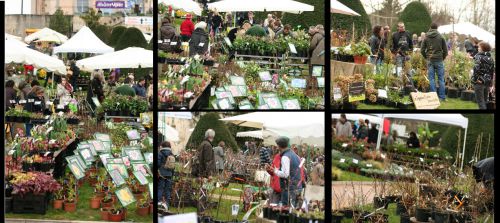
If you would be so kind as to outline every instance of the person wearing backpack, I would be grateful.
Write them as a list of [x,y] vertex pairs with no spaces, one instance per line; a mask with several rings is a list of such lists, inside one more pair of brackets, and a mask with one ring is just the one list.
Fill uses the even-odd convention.
[[168,207],[171,197],[172,188],[174,171],[175,167],[175,158],[172,152],[171,145],[169,141],[163,141],[161,145],[160,149],[158,153],[159,174],[158,197],[158,201],[159,201],[158,205],[168,211]]
[[476,96],[476,101],[479,105],[479,109],[483,110],[487,109],[486,103],[489,91],[489,89],[492,85],[495,68],[495,64],[491,56],[491,47],[488,43],[484,42],[479,42],[479,51],[474,57],[474,63],[473,74],[471,79],[474,89]]

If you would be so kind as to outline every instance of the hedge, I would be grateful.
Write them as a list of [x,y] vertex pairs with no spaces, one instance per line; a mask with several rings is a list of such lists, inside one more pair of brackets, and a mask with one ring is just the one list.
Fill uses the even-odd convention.
[[123,33],[116,44],[115,49],[115,51],[121,50],[130,47],[138,47],[147,48],[147,42],[144,36],[140,30],[134,27],[130,27],[132,28],[129,28],[124,32]]
[[338,1],[350,8],[362,16],[351,16],[339,14],[331,14],[331,27],[334,31],[339,30],[346,30],[352,33],[353,27],[353,22],[356,33],[355,34],[356,39],[359,39],[364,36],[369,37],[371,34],[371,23],[369,18],[360,0],[340,0]]

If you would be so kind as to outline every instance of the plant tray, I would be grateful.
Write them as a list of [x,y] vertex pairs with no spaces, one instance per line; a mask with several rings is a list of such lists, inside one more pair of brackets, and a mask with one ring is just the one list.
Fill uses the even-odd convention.
[[14,194],[13,195],[12,213],[25,214],[31,213],[34,214],[46,214],[47,209],[49,201],[49,198],[47,194],[40,195],[36,195],[29,193],[21,197],[20,195]]

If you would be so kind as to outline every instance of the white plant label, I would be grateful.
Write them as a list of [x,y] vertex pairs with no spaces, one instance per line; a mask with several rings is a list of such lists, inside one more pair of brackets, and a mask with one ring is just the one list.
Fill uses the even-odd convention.
[[199,47],[204,47],[205,43],[199,43]]
[[352,163],[358,164],[360,162],[356,159],[351,160],[354,162]]
[[419,158],[421,162],[424,162],[424,159],[421,157]]
[[36,105],[41,105],[41,101],[37,101],[33,104]]
[[30,103],[34,102],[34,99],[28,99],[29,104]]
[[170,42],[170,45],[173,46],[177,45],[177,42]]
[[12,104],[15,104],[17,102],[14,100],[10,100],[11,105]]
[[60,104],[58,106],[57,104],[57,109],[64,109],[64,105]]
[[24,100],[21,100],[20,99],[19,104],[24,104],[28,101]]
[[386,155],[385,154],[381,154],[381,156],[384,160],[386,157]]
[[387,91],[382,89],[378,89],[378,97],[381,98],[388,98]]
[[342,146],[343,147],[345,148],[349,145],[347,143],[343,143]]
[[237,216],[239,211],[239,205],[237,204],[233,204],[232,207],[232,216]]
[[367,167],[372,167],[372,164],[366,164]]
[[344,163],[345,161],[345,159],[343,158],[339,160],[341,161],[339,162]]

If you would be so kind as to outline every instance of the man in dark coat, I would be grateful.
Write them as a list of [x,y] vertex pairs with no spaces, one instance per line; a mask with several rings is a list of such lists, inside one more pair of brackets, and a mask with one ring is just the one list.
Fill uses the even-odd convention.
[[159,174],[158,197],[159,202],[157,206],[162,207],[166,210],[168,210],[168,205],[170,202],[172,189],[174,169],[167,169],[164,164],[166,163],[168,157],[173,155],[170,142],[165,141],[161,143],[161,147],[159,151],[157,161],[159,166],[158,170]]
[[200,22],[196,24],[195,29],[192,34],[191,39],[189,42],[189,56],[193,56],[197,54],[201,55],[205,54],[208,50],[209,42],[208,34],[205,30],[207,26],[208,25],[204,22]]
[[[160,49],[164,50],[167,52],[177,52],[180,48],[181,42],[176,32],[176,30],[172,24],[170,18],[166,18],[162,20],[162,25],[160,29],[161,35],[161,40],[165,42],[159,44]],[[171,44],[174,43],[178,43],[174,45]]]
[[473,173],[475,178],[477,182],[482,182],[486,185],[485,186],[490,188],[494,188],[494,177],[495,179],[494,170],[494,157],[491,157],[484,159],[477,162],[477,163],[473,165]]
[[431,28],[427,34],[425,39],[422,44],[421,49],[421,53],[424,58],[428,60],[428,75],[430,83],[430,92],[437,92],[435,81],[436,73],[438,78],[439,88],[438,95],[440,100],[445,100],[445,78],[444,80],[445,70],[443,61],[447,57],[448,53],[448,49],[446,43],[444,39],[437,30],[438,26],[436,23],[432,23]]
[[205,139],[200,145],[198,148],[199,170],[199,176],[204,178],[208,178],[214,174],[215,172],[215,157],[213,149],[212,142],[215,136],[215,132],[211,129],[208,129],[205,133]]

